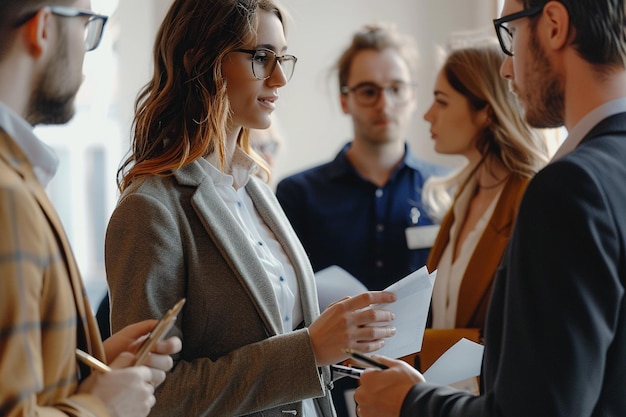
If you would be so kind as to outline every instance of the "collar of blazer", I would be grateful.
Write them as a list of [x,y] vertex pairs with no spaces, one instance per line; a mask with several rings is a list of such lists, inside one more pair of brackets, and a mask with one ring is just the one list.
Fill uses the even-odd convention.
[[50,227],[59,245],[59,250],[65,262],[72,287],[78,316],[81,323],[76,326],[83,326],[78,329],[79,341],[79,346],[91,353],[93,353],[99,357],[103,357],[103,352],[97,340],[92,340],[88,328],[95,328],[95,322],[89,323],[92,317],[91,312],[84,296],[84,290],[79,271],[61,222],[44,189],[32,170],[32,166],[21,150],[9,136],[0,128],[0,156],[24,181],[20,186],[25,187],[35,199],[49,223]]
[[[221,198],[213,181],[196,161],[175,172],[174,176],[178,184],[197,188],[192,199],[193,208],[201,219],[207,233],[229,257],[233,267],[233,271],[242,284],[249,290],[254,303],[266,326],[274,334],[282,334],[282,319],[269,278],[259,280],[258,277],[267,277],[266,273],[244,233]],[[273,233],[285,251],[295,269],[305,322],[307,326],[319,315],[313,272],[305,252],[269,187],[256,177],[251,177],[246,189],[261,217]]]

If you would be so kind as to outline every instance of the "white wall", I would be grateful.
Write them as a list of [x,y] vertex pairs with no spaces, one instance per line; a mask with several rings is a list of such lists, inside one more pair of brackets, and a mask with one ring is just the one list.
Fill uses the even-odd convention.
[[445,46],[450,32],[476,30],[488,31],[492,35],[491,20],[495,17],[496,9],[494,0],[284,0],[285,5],[291,13],[294,23],[288,35],[289,51],[299,58],[294,77],[289,85],[282,89],[276,113],[286,142],[278,159],[275,176],[279,178],[293,172],[331,158],[351,136],[351,122],[348,116],[343,115],[339,106],[338,87],[331,69],[342,50],[349,44],[352,34],[363,25],[372,22],[395,22],[400,32],[410,34],[416,39],[420,57],[417,79],[418,85],[418,104],[414,119],[407,138],[414,152],[427,159],[450,165],[457,164],[460,160],[434,154],[428,131],[428,125],[421,117],[431,104],[432,88],[439,64],[436,51],[438,46]]

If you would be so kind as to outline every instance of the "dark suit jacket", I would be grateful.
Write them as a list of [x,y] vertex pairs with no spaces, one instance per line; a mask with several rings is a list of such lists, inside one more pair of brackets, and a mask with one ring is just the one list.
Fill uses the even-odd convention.
[[513,236],[497,275],[487,318],[483,367],[484,394],[476,397],[428,384],[417,384],[405,398],[401,416],[492,416],[601,417],[626,415],[626,302],[624,298],[626,282],[626,112],[605,119],[593,129],[573,152],[552,163],[538,173],[530,183],[523,198]]
[[[213,180],[197,161],[168,176],[153,176],[137,180],[123,193],[108,225],[105,246],[107,276],[111,295],[111,324],[114,331],[139,319],[160,317],[181,297],[187,300],[173,330],[183,341],[182,353],[175,357],[175,366],[157,392],[157,401],[151,416],[251,416],[278,417],[302,413],[301,399],[315,397],[324,417],[334,417],[329,388],[330,372],[329,367],[317,368],[309,334],[306,328],[287,333],[282,331],[282,318],[272,285],[246,234],[223,202]],[[313,271],[302,247],[269,186],[253,176],[245,187],[259,214],[274,234],[294,266],[306,327],[319,315]]]

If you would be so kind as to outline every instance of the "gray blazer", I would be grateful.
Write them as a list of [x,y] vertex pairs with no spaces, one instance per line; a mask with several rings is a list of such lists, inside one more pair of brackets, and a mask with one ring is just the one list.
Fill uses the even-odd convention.
[[282,245],[296,272],[304,318],[304,328],[286,334],[282,333],[281,317],[269,278],[242,230],[219,196],[213,181],[196,161],[170,176],[152,176],[136,181],[123,193],[108,225],[105,247],[107,276],[111,299],[111,324],[114,331],[140,320],[160,317],[182,297],[188,299],[172,333],[183,339],[183,349],[175,358],[175,366],[157,392],[157,401],[151,416],[284,416],[301,415],[301,399],[314,397],[323,417],[335,416],[330,395],[330,373],[328,367],[317,368],[307,327],[319,314],[313,273],[303,248],[269,187],[257,178],[251,178],[246,188],[260,215]]

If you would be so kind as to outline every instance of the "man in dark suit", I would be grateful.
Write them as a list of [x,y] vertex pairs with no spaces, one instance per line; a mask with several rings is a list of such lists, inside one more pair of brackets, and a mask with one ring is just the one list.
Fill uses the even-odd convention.
[[401,362],[382,359],[391,369],[365,371],[355,396],[360,416],[532,416],[569,417],[626,415],[626,301],[624,297],[626,282],[626,123],[626,6],[624,0],[505,0],[501,18],[494,21],[502,48],[508,56],[501,69],[501,75],[511,80],[513,88],[524,106],[527,120],[536,127],[565,126],[570,133],[550,164],[531,181],[521,204],[516,227],[497,277],[488,313],[482,379],[483,395],[474,396],[425,382],[421,375]]

